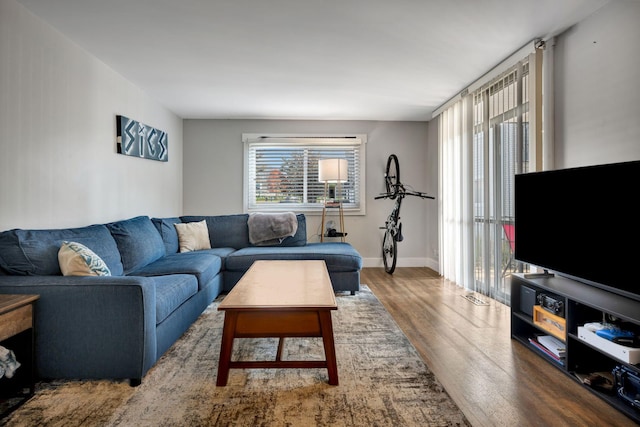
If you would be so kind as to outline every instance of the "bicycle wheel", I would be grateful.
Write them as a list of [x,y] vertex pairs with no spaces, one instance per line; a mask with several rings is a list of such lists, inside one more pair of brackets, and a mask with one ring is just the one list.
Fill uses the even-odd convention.
[[386,192],[390,195],[390,199],[395,199],[397,195],[400,182],[400,172],[398,159],[395,154],[391,154],[388,158],[385,171],[385,178]]
[[394,272],[396,266],[397,256],[397,242],[390,230],[386,229],[383,241],[382,252],[385,271],[390,274]]

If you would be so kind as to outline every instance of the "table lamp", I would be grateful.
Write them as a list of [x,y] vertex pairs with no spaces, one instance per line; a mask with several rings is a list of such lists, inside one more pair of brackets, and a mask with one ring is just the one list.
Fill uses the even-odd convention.
[[333,195],[329,184],[337,184],[339,193],[341,182],[348,182],[348,163],[346,159],[334,158],[336,159],[323,159],[318,161],[318,170],[319,182],[324,182],[325,186],[325,191],[324,195],[326,203],[327,197],[327,191],[328,189],[330,198],[336,198],[334,186]]

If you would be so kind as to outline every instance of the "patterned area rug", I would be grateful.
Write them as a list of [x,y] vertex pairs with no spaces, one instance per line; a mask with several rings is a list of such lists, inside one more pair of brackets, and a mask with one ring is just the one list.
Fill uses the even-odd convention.
[[[138,387],[130,387],[126,381],[57,381],[38,384],[36,395],[0,423],[9,426],[331,426],[470,426],[468,422],[421,359],[417,352],[382,305],[367,287],[355,295],[337,294],[338,310],[333,312],[333,319],[340,386],[328,385],[327,369],[275,369],[231,370],[227,387],[215,387],[224,312],[217,311],[217,299],[187,332],[158,362],[148,373]],[[241,339],[234,342],[234,360],[267,360],[275,358],[277,339]],[[312,338],[290,338],[285,341],[283,360],[324,359],[321,339]]]

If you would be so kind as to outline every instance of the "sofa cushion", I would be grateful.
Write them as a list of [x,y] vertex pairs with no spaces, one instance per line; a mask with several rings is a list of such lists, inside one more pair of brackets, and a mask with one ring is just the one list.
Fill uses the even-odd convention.
[[207,216],[182,216],[181,219],[184,222],[195,222],[205,220],[207,224],[209,235],[209,239],[212,247],[229,247],[238,249],[250,246],[248,234],[248,227],[247,222],[248,218],[248,214],[235,214],[233,215]]
[[123,272],[123,266],[116,242],[105,225],[92,225],[88,227],[64,229],[32,230],[15,229],[0,233],[0,265],[7,273],[15,275],[61,275],[58,257],[58,251],[63,241],[72,241],[80,243],[88,247],[106,263],[113,276],[120,276]]
[[165,275],[182,274],[187,274],[194,275],[197,279],[198,285],[198,289],[202,289],[207,283],[221,271],[222,266],[222,262],[220,257],[204,251],[191,252],[171,254],[159,259],[152,263],[130,273],[130,275],[152,277]]
[[[184,216],[180,217],[183,222],[189,222],[206,220],[209,233],[209,237],[212,248],[223,247],[227,247],[237,249],[245,248],[253,245],[249,242],[248,218],[249,214],[237,214],[233,215],[207,216]],[[306,219],[305,214],[297,214],[298,225],[295,235],[285,238],[281,243],[274,245],[279,247],[300,246],[304,246],[307,242]]]
[[64,241],[59,249],[58,256],[59,264],[61,271],[64,276],[110,276],[111,273],[104,261],[90,249],[80,243]]
[[178,252],[179,248],[179,241],[177,232],[174,224],[178,224],[182,222],[180,218],[176,217],[170,218],[151,218],[152,222],[158,231],[165,245],[165,254],[173,254]]
[[231,271],[245,271],[257,260],[325,260],[329,272],[344,272],[359,271],[362,267],[362,259],[360,255],[349,243],[339,242],[325,242],[323,243],[312,243],[305,246],[293,247],[249,247],[238,250],[230,254],[225,261],[225,269]]
[[197,222],[180,223],[174,225],[178,234],[179,244],[179,251],[180,253],[195,251],[206,249],[211,249],[211,245],[209,239],[209,235],[207,225],[205,220]]
[[180,306],[192,296],[196,294],[198,287],[196,278],[193,275],[179,274],[172,275],[158,276],[153,278],[156,289],[156,324],[160,323],[164,320]]
[[213,255],[215,255],[221,258],[221,269],[223,272],[226,268],[225,262],[228,255],[236,251],[236,249],[232,248],[212,248],[206,250],[198,251],[198,253],[205,253]]
[[294,235],[286,238],[279,244],[275,245],[276,246],[284,247],[301,246],[305,246],[307,243],[306,218],[304,214],[297,214],[296,217],[298,221],[297,231]]
[[128,274],[156,260],[165,255],[165,247],[162,238],[148,216],[141,216],[133,218],[106,224],[116,242],[120,253],[125,274]]

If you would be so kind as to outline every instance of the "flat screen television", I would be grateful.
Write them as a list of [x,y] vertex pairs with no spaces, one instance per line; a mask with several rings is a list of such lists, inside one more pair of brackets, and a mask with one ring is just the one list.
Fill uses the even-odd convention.
[[534,265],[561,275],[635,299],[640,301],[640,211],[637,206],[640,199],[640,161],[626,162],[521,174],[515,175],[515,259]]

